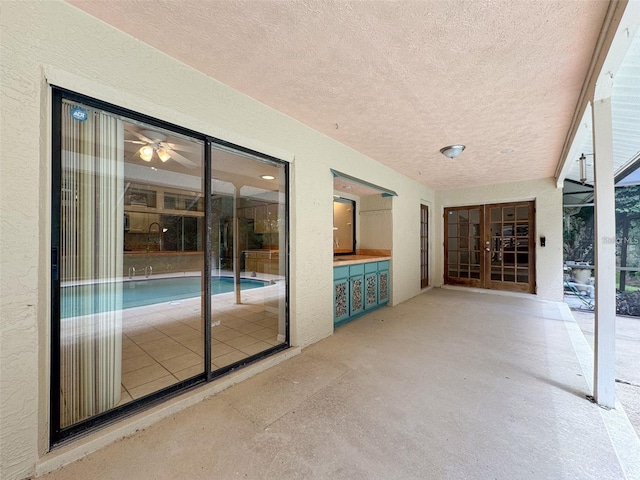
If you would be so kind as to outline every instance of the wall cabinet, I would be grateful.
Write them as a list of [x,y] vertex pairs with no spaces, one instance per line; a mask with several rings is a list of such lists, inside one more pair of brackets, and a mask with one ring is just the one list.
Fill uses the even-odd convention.
[[266,273],[268,274],[279,275],[279,251],[248,250],[243,252],[244,258],[245,258],[244,269],[247,272]]
[[377,262],[371,262],[334,267],[334,326],[340,325],[374,309],[387,304],[389,295],[389,260]]
[[152,224],[158,223],[160,219],[159,214],[136,212],[125,213],[125,232],[134,233],[150,233],[151,226],[153,226],[153,233],[158,233],[160,227]]

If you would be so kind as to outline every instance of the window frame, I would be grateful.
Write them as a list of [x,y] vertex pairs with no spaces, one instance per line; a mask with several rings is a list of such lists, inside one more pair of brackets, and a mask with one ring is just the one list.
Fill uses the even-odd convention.
[[[210,382],[232,371],[290,347],[290,232],[289,219],[291,194],[289,162],[209,135],[54,85],[50,85],[52,98],[51,125],[51,208],[50,213],[51,229],[49,270],[51,302],[49,312],[50,337],[49,374],[50,383],[49,394],[49,449],[66,444],[79,436],[116,422],[125,417],[145,410],[196,387]],[[64,428],[60,427],[60,416],[61,354],[60,337],[61,333],[59,256],[60,248],[61,222],[62,126],[62,100],[69,100],[115,115],[190,137],[203,142],[203,158],[204,192],[212,192],[212,147],[216,145],[222,146],[240,154],[247,154],[260,160],[283,165],[285,203],[283,224],[284,228],[284,254],[285,297],[284,301],[285,341],[280,344],[220,369],[211,370],[211,328],[212,308],[211,301],[203,301],[202,312],[204,323],[204,372],[194,377],[181,381],[142,398],[127,403]],[[205,227],[202,232],[203,258],[203,267],[211,279],[211,256],[213,231]],[[212,217],[212,195],[205,194],[205,225],[210,224]],[[204,281],[202,298],[211,299],[211,281]]]

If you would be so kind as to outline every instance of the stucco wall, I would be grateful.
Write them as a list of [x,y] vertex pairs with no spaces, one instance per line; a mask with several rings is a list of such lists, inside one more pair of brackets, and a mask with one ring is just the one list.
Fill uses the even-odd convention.
[[50,91],[47,82],[291,161],[291,338],[294,345],[308,345],[332,333],[332,220],[333,168],[399,193],[393,200],[393,236],[392,297],[394,305],[419,293],[419,201],[433,199],[433,192],[419,184],[192,69],[58,0],[42,2],[3,2],[0,17],[2,32],[0,72],[1,87],[0,136],[0,362],[0,478],[23,478],[34,473],[35,462],[47,451],[49,325],[50,165]]
[[[562,251],[563,242],[562,219],[562,190],[556,188],[554,179],[541,180],[503,184],[481,187],[440,191],[436,195],[436,208],[437,216],[434,221],[439,223],[436,227],[436,236],[434,255],[435,285],[442,285],[444,263],[443,230],[442,226],[444,207],[509,202],[527,200],[535,200],[536,210],[536,259],[537,297],[543,300],[562,301],[563,292]],[[540,247],[540,236],[546,236],[546,247]]]
[[360,226],[360,234],[358,248],[365,249],[392,249],[392,233],[393,229],[392,220],[392,197],[384,197],[381,195],[370,195],[361,197],[359,213],[357,220]]

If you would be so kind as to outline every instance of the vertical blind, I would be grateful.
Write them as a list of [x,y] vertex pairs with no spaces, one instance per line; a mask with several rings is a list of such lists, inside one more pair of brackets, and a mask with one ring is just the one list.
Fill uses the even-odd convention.
[[65,427],[112,408],[119,402],[121,390],[122,324],[122,275],[124,220],[123,200],[124,154],[122,146],[124,137],[122,121],[106,114],[89,110],[87,120],[79,121],[71,115],[74,105],[64,102],[62,116],[62,171],[61,288],[61,310],[73,313],[61,320],[60,332],[61,370],[60,413],[61,427]]

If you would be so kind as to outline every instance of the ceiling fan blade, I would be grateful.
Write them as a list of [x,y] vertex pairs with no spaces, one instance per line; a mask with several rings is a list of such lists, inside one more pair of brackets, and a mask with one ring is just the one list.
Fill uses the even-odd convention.
[[137,132],[133,131],[129,131],[129,133],[130,133],[137,137],[144,142],[148,144],[154,145],[156,143],[151,139],[150,139],[143,135]]
[[176,151],[181,151],[193,153],[199,153],[203,151],[203,146],[201,145],[179,144],[166,142],[160,142],[160,146],[165,149],[170,149]]
[[130,143],[134,144],[145,145],[146,143],[146,142],[138,140],[124,140],[125,143]]
[[186,158],[179,153],[174,150],[168,148],[164,148],[164,150],[172,157],[170,158],[185,166],[190,168],[194,168],[198,166],[192,161]]

